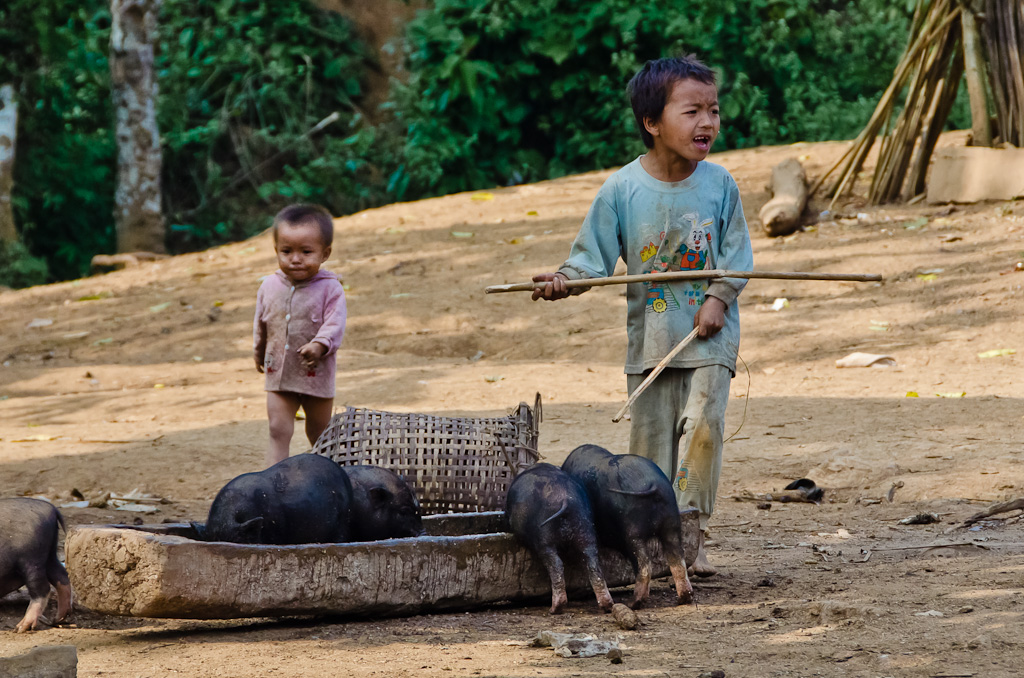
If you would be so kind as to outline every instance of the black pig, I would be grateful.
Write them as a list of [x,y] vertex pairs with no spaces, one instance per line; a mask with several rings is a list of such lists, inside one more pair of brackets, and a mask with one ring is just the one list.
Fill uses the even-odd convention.
[[290,457],[262,471],[243,474],[229,481],[214,498],[205,527],[193,524],[201,540],[256,544],[344,543],[351,540],[351,485],[345,470],[324,456],[306,453]]
[[598,537],[602,543],[620,551],[630,559],[636,573],[632,607],[640,607],[650,597],[651,561],[648,549],[649,540],[656,538],[660,543],[674,579],[679,604],[692,602],[693,590],[687,576],[683,547],[681,521],[671,484],[657,465],[649,459],[635,455],[614,455],[605,449],[594,445],[584,445],[575,449],[564,462],[562,468],[583,485],[593,506]]
[[57,589],[57,610],[55,622],[60,622],[68,615],[72,605],[72,593],[67,572],[57,557],[59,529],[64,527],[64,520],[58,510],[48,502],[31,498],[0,499],[0,598],[25,585],[30,596],[30,603],[24,616],[16,627],[16,633],[36,629],[40,620],[49,624],[42,616],[49,598],[51,584]]
[[414,493],[407,483],[391,470],[376,466],[344,466],[352,486],[353,541],[374,541],[383,539],[420,536],[425,533],[419,513],[419,504]]
[[509,488],[506,500],[506,512],[512,532],[537,556],[547,570],[551,581],[552,595],[551,615],[561,613],[567,601],[563,558],[582,556],[598,603],[606,612],[611,610],[613,602],[599,564],[597,542],[591,506],[585,491],[580,484],[559,468],[547,463],[538,463],[519,473]]

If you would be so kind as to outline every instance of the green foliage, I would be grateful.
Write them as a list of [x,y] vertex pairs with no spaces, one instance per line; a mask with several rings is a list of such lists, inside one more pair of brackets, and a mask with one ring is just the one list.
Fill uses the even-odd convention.
[[[304,1],[254,0],[180,0],[165,2],[160,27],[158,124],[162,134],[164,159],[164,204],[170,230],[169,241],[173,250],[193,249],[249,236],[268,226],[271,215],[286,204],[302,200],[324,204],[337,214],[347,213],[380,200],[383,192],[376,187],[366,142],[373,132],[359,132],[363,121],[356,111],[368,62],[363,48],[342,16],[317,9]],[[313,136],[306,133],[319,122],[337,111],[339,119]]]
[[[356,110],[363,75],[370,64],[345,18],[317,9],[305,0],[165,0],[160,18],[158,123],[162,133],[164,210],[169,226],[168,245],[172,251],[195,249],[245,237],[267,227],[271,215],[284,204],[302,200],[322,203],[339,214],[382,202],[386,178],[374,163],[375,130],[365,126]],[[33,254],[45,257],[56,280],[86,274],[93,254],[114,251],[113,198],[117,174],[108,59],[110,24],[108,0],[12,0],[0,4],[0,82],[16,82],[20,114],[13,201],[21,235]],[[339,119],[314,136],[304,136],[315,124],[335,111]]]
[[[34,255],[45,258],[54,277],[62,280],[86,273],[93,253],[113,250],[115,239],[112,218],[116,146],[110,124],[112,114],[107,56],[109,39],[109,14],[105,0],[13,0],[0,8],[0,79],[15,83],[19,104],[19,125],[16,152],[13,204],[22,239]],[[29,267],[34,275],[40,269]],[[19,280],[32,278],[26,273]]]
[[396,92],[396,116],[405,133],[404,163],[393,178],[393,189],[419,195],[535,180],[624,163],[642,151],[624,90],[627,80],[647,59],[693,52],[720,72],[723,127],[718,149],[853,136],[865,121],[886,84],[906,38],[907,8],[881,0],[830,2],[823,0],[680,0],[676,2],[636,3],[629,0],[606,0],[598,4],[581,0],[437,0],[432,9],[421,12],[408,30],[410,80]]
[[49,271],[46,263],[43,259],[33,256],[22,242],[5,243],[0,242],[0,285],[15,288],[26,287],[45,283],[49,276]]

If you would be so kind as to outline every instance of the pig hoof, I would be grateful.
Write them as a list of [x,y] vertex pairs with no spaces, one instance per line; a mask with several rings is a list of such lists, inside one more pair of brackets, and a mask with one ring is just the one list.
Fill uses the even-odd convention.
[[23,619],[15,628],[15,633],[23,633],[23,632],[39,630],[41,625],[45,627],[51,626],[45,617],[40,616],[40,617],[31,620],[27,619]]
[[683,594],[677,597],[676,605],[684,605],[692,603],[694,599],[693,592],[691,591]]
[[564,610],[564,606],[560,605],[554,606],[549,610],[549,615],[558,615],[562,614]]

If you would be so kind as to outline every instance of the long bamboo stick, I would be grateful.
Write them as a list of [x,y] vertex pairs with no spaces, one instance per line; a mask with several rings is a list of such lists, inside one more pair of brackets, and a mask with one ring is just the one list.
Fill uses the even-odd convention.
[[956,54],[953,59],[949,72],[946,76],[944,88],[940,95],[939,104],[934,116],[921,136],[921,152],[918,165],[910,179],[905,197],[908,200],[914,196],[925,192],[926,187],[925,183],[929,159],[932,155],[944,125],[950,114],[956,98],[964,68],[964,64],[962,54]]
[[987,48],[990,79],[990,85],[996,109],[997,124],[999,135],[1003,141],[1010,140],[1011,135],[1007,133],[1013,128],[1010,124],[1010,103],[1007,97],[1009,93],[1009,84],[1007,55],[1001,47],[1004,43],[1003,36],[1005,29],[1005,19],[1000,15],[1001,7],[996,0],[988,0],[986,11],[986,20],[983,24]]
[[992,146],[992,136],[984,83],[984,74],[985,64],[980,35],[974,13],[970,7],[961,11],[961,21],[963,37],[963,51],[972,122],[972,145],[988,147]]
[[698,334],[700,328],[694,328],[691,332],[670,351],[651,371],[641,384],[632,392],[624,405],[612,419],[613,423],[618,423],[632,404],[678,353],[690,343]]
[[939,16],[937,3],[932,4],[927,14],[920,13],[925,0],[919,0],[915,16],[915,29],[910,33],[912,37],[894,72],[893,79],[880,99],[870,119],[856,139],[854,145],[854,152],[847,160],[845,155],[828,173],[832,172],[837,166],[844,165],[840,174],[826,194],[833,196],[829,209],[834,207],[835,202],[842,196],[855,180],[868,153],[875,142],[878,130],[890,120],[895,97],[901,89],[918,52],[924,48],[928,41],[925,35],[935,17]]
[[[659,283],[686,280],[705,280],[725,278],[760,279],[806,280],[869,282],[882,281],[882,276],[878,274],[855,274],[765,271],[737,271],[716,269],[692,271],[678,271],[591,278],[564,281],[567,289],[645,282]],[[524,282],[520,283],[487,286],[484,293],[497,293],[527,291],[545,287],[548,282]]]
[[[938,62],[949,62],[946,56],[951,22],[944,25],[933,41],[923,45],[911,74],[904,105],[893,127],[892,134],[885,139],[883,145],[887,152],[878,156],[868,196],[869,203],[878,204],[892,200],[899,194],[920,128],[921,121],[930,100],[936,79],[934,73]],[[933,8],[934,13],[948,11],[937,3]]]
[[[1016,130],[1017,141],[1022,141],[1021,137],[1024,137],[1024,65],[1022,61],[1020,51],[1024,36],[1019,33],[1017,24],[1012,11],[1012,3],[1007,2],[1006,6],[1008,38],[1008,44],[1006,48],[1015,94],[1011,100],[1016,99],[1016,115],[1015,126],[1011,124],[1011,130]],[[1006,134],[1003,139],[1013,143],[1014,139],[1011,134]],[[1019,27],[1024,30],[1024,25]]]
[[951,22],[928,48],[923,52],[915,74],[910,85],[905,105],[896,124],[892,139],[890,156],[877,162],[873,182],[873,189],[869,194],[869,203],[874,204],[889,202],[899,197],[917,143],[920,138],[923,121],[938,84],[949,68],[949,63],[955,51],[958,56],[962,53],[957,47],[961,35],[959,22]]

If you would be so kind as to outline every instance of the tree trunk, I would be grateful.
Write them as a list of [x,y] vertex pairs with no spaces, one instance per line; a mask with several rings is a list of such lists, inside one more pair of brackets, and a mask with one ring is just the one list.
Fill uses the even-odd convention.
[[164,223],[161,211],[161,150],[155,110],[157,87],[154,69],[156,22],[161,0],[111,0],[112,25],[110,62],[114,105],[116,114],[116,136],[118,148],[118,173],[114,212],[118,252],[144,251],[164,252]]
[[14,168],[17,121],[17,104],[15,99],[13,86],[7,84],[0,87],[0,243],[9,243],[17,241],[18,236],[15,224],[11,199],[14,180]]

